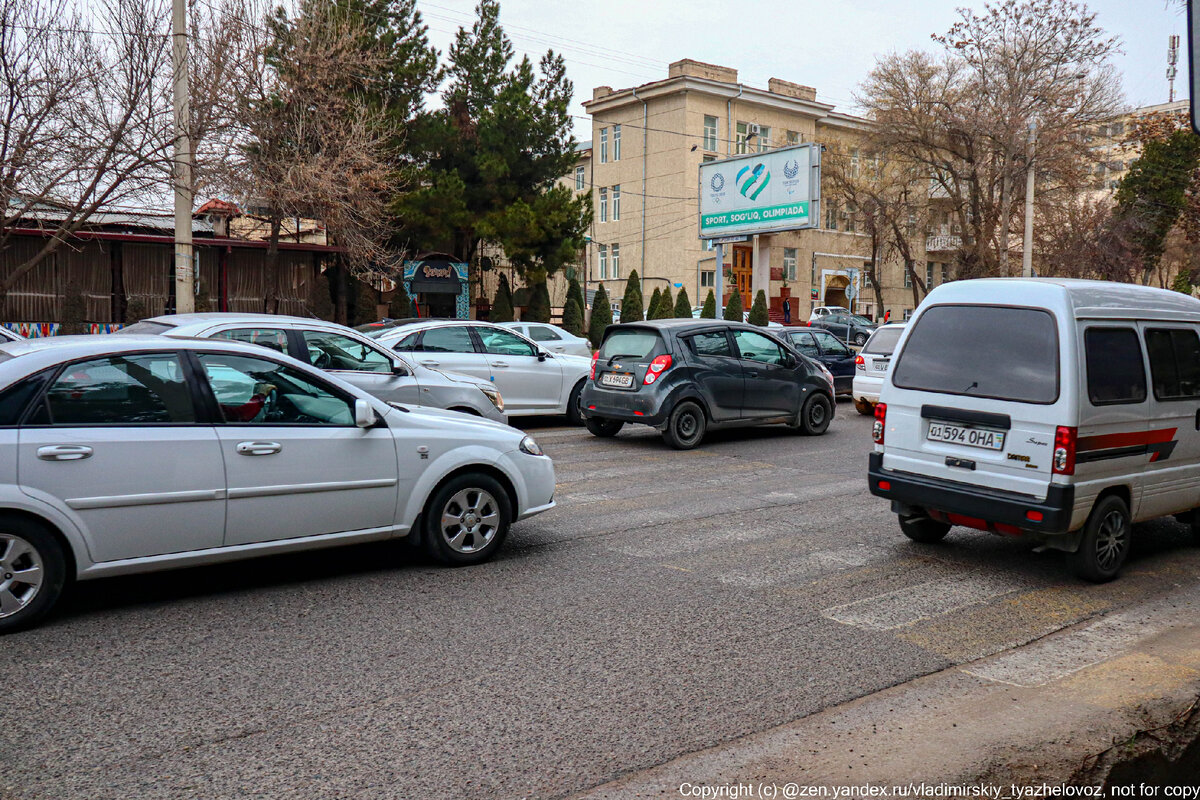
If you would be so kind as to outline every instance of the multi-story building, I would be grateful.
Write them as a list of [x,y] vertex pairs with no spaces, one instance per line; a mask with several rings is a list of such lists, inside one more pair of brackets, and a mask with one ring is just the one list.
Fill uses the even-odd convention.
[[[683,286],[694,303],[702,304],[722,268],[726,298],[736,285],[747,309],[758,290],[765,290],[776,317],[785,297],[791,297],[793,319],[805,319],[816,305],[842,305],[877,318],[887,309],[896,320],[912,311],[913,296],[903,264],[893,260],[878,269],[885,309],[878,308],[873,287],[863,286],[852,302],[845,295],[853,272],[872,262],[871,239],[861,231],[855,208],[844,205],[823,181],[819,228],[760,235],[724,247],[724,263],[718,266],[713,246],[698,237],[698,169],[703,162],[803,143],[839,143],[852,155],[870,121],[835,111],[832,104],[819,101],[814,88],[772,78],[765,90],[740,83],[735,69],[683,59],[670,65],[667,79],[619,90],[598,86],[585,106],[592,118],[591,156],[573,176],[576,188],[587,179],[594,206],[594,223],[586,273],[589,290],[603,283],[616,303],[631,270],[636,269],[644,282],[643,297],[668,284],[675,294]],[[932,286],[945,279],[942,264],[922,261]],[[924,258],[925,233],[921,230],[913,251]]]
[[1139,145],[1130,138],[1134,119],[1157,114],[1177,114],[1185,116],[1189,113],[1189,101],[1184,100],[1141,107],[1121,114],[1106,123],[1099,126],[1087,137],[1092,156],[1092,187],[1098,197],[1112,197],[1132,164],[1140,155]]

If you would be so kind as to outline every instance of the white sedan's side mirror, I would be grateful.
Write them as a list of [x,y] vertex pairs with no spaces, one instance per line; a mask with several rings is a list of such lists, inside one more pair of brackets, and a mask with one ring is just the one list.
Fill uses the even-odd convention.
[[356,399],[354,406],[354,416],[356,426],[362,428],[369,428],[375,425],[378,418],[371,404],[367,401],[362,399]]

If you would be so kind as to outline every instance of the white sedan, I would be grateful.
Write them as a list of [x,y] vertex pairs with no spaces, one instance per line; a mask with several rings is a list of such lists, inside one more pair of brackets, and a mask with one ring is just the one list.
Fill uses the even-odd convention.
[[0,342],[7,341],[23,341],[24,337],[9,328],[4,326],[0,326]]
[[30,626],[51,610],[68,581],[210,563],[305,549],[415,535],[434,558],[452,565],[478,564],[496,554],[513,522],[554,507],[554,466],[530,437],[505,425],[450,411],[393,406],[289,356],[240,342],[130,335],[69,337],[0,343],[0,548],[0,633]]
[[573,355],[553,353],[514,331],[496,324],[463,320],[441,320],[413,323],[366,333],[382,344],[407,355],[423,366],[493,381],[505,400],[505,412],[509,417],[518,416],[566,414],[571,424],[583,424],[578,401],[591,370],[591,359]]
[[572,334],[560,327],[548,323],[519,321],[498,323],[522,334],[551,352],[580,356],[590,359],[593,351],[587,339]]

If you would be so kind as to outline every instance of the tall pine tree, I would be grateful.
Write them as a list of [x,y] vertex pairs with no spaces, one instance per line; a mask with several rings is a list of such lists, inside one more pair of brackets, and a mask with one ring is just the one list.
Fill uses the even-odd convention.
[[620,323],[644,321],[644,307],[640,287],[640,282],[637,270],[632,270],[629,276],[622,301],[620,316]]
[[512,297],[508,277],[502,272],[499,277],[496,296],[492,304],[489,316],[489,321],[496,322],[508,322],[514,320],[514,309],[512,303]]
[[588,338],[593,349],[597,349],[600,347],[605,329],[612,324],[612,311],[608,296],[602,283],[595,295],[589,322]]
[[769,316],[766,297],[764,290],[759,290],[754,299],[750,312],[748,322],[756,326],[765,327],[769,324]]
[[674,309],[674,318],[692,318],[692,312],[691,304],[685,287],[682,287],[676,299]]
[[711,288],[702,307],[701,318],[712,319],[716,319],[716,304],[714,292]]
[[742,300],[739,292],[735,286],[728,304],[726,305],[723,317],[726,321],[730,321],[743,322],[743,309]]

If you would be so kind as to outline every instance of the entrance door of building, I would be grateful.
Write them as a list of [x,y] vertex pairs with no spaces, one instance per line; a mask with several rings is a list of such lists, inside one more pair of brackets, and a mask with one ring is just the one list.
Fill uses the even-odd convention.
[[743,308],[748,308],[752,300],[751,294],[752,288],[753,260],[753,249],[749,247],[733,247],[733,255],[732,270],[734,283],[742,299]]

